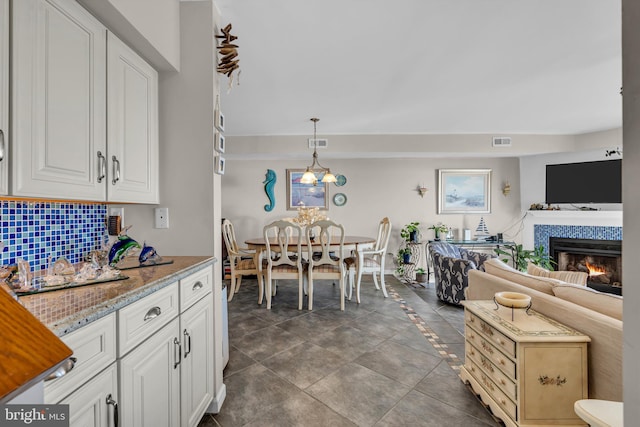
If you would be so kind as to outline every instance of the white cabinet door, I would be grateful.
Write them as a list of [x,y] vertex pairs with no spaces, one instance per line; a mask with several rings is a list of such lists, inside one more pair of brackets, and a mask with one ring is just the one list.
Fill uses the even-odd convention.
[[0,195],[8,195],[8,178],[9,146],[9,120],[8,116],[9,104],[9,7],[9,0],[0,0]]
[[182,417],[181,427],[196,427],[214,397],[214,377],[213,368],[214,364],[213,327],[213,295],[210,293],[181,315],[181,325],[183,341],[183,356],[181,370],[181,408]]
[[179,344],[180,331],[178,318],[176,318],[127,355],[120,360],[120,390],[121,404],[120,417],[124,426],[147,427],[169,427],[178,426],[180,422],[180,366],[182,349]]
[[107,53],[108,57],[107,85],[108,139],[109,178],[108,187],[108,200],[118,202],[159,203],[158,187],[158,76],[156,71],[125,44],[112,34],[108,33]]
[[101,156],[106,155],[106,28],[73,0],[21,0],[13,2],[13,66],[13,118],[12,127],[13,195],[93,200],[106,200],[106,187],[102,178],[105,165]]
[[118,400],[118,377],[116,364],[114,363],[103,372],[60,402],[60,404],[69,404],[70,424],[71,427],[107,427],[117,425],[114,418],[118,416],[117,406]]

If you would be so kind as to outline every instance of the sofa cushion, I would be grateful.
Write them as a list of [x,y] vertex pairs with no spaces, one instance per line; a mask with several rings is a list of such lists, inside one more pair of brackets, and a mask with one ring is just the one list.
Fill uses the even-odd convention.
[[544,277],[548,277],[560,280],[566,282],[574,284],[582,285],[586,286],[588,275],[589,274],[585,272],[571,271],[550,271],[546,269],[529,262],[527,268],[527,273],[534,276]]
[[584,307],[622,321],[623,309],[623,298],[616,295],[600,292],[584,286],[566,283],[566,284],[554,286],[552,290],[555,296],[561,299],[575,303]]
[[553,295],[552,287],[563,283],[565,282],[555,279],[535,276],[522,272],[511,267],[498,259],[492,259],[486,261],[484,264],[486,272],[495,276],[503,278],[547,294]]

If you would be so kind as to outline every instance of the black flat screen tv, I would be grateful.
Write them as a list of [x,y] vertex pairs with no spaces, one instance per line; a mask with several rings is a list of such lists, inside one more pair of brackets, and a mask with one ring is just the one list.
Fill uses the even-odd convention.
[[546,166],[546,204],[553,204],[565,203],[569,204],[586,203],[622,203],[621,191],[622,173],[622,160],[611,160],[549,165]]

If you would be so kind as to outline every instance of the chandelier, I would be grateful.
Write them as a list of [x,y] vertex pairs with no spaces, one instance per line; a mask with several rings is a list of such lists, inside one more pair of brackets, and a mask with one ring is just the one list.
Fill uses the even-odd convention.
[[304,184],[310,184],[317,185],[318,179],[318,174],[322,174],[321,182],[326,183],[334,183],[338,180],[331,172],[329,168],[325,168],[319,163],[316,148],[316,126],[319,119],[317,118],[313,118],[309,119],[314,123],[314,129],[313,138],[314,144],[313,161],[311,165],[307,167],[305,172],[299,181]]

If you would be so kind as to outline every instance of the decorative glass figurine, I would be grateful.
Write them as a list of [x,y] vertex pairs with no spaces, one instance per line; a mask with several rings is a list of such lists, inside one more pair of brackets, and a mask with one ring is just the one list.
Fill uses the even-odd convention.
[[117,240],[113,244],[109,252],[109,265],[113,267],[123,258],[134,248],[140,248],[139,243],[130,237],[126,233],[130,226],[124,228],[118,236]]

